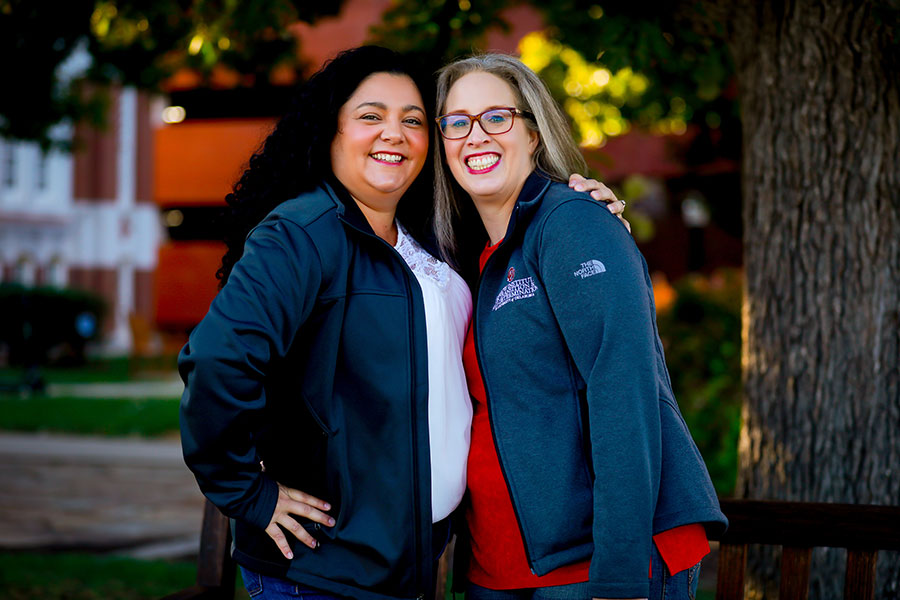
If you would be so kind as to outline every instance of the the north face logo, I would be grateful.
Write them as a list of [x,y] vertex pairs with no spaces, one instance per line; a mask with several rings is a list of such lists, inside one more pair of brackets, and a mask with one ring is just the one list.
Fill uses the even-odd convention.
[[578,270],[574,272],[574,276],[579,277],[583,279],[606,271],[604,264],[598,260],[593,260],[583,262]]

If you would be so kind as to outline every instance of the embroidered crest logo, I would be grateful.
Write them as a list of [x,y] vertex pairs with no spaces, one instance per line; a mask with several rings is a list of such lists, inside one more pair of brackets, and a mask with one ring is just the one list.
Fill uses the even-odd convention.
[[[502,288],[497,296],[492,310],[495,311],[506,304],[523,299],[533,297],[537,289],[532,277],[528,277],[516,280],[512,279]],[[514,274],[513,269],[510,269],[509,277]]]
[[583,279],[606,271],[605,265],[596,259],[581,263],[580,268],[574,272],[574,276]]
[[512,282],[515,277],[515,271],[514,267],[510,267],[507,274],[507,280],[508,282]]

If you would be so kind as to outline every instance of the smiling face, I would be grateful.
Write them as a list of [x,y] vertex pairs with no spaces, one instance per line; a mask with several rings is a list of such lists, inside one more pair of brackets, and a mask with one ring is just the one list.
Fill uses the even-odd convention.
[[373,208],[393,210],[400,198],[421,171],[428,151],[428,131],[423,100],[415,84],[408,76],[388,73],[375,73],[364,80],[339,111],[337,132],[331,144],[331,166],[336,177],[357,200]]
[[[533,169],[532,157],[538,143],[538,135],[528,128],[521,115],[516,115],[512,128],[507,133],[487,135],[478,122],[474,123],[468,136],[457,140],[443,140],[447,163],[455,179],[477,204],[487,202],[496,202],[507,204],[515,201],[525,181]],[[443,114],[462,113],[474,115],[493,108],[517,107],[516,95],[510,85],[495,75],[481,71],[465,74],[450,87],[443,110]]]

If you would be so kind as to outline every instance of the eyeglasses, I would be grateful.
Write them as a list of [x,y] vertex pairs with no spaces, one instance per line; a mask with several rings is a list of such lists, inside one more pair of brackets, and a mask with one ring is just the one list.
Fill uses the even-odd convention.
[[436,118],[440,133],[445,138],[451,140],[466,138],[472,130],[473,123],[477,120],[484,132],[490,135],[504,134],[512,129],[516,115],[520,115],[526,118],[535,119],[531,113],[510,107],[490,109],[476,115],[471,115],[463,113],[453,113],[440,116]]

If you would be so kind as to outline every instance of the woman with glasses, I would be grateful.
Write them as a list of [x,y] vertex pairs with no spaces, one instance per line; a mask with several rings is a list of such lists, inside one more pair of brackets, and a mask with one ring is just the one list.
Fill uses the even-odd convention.
[[465,344],[464,360],[474,411],[467,479],[468,566],[463,566],[468,600],[631,598],[693,598],[700,560],[709,550],[705,530],[720,531],[727,525],[707,472],[674,399],[657,332],[652,290],[645,262],[625,228],[590,199],[561,183],[570,171],[583,171],[585,166],[563,116],[538,76],[513,57],[487,54],[454,62],[439,71],[436,118],[442,142],[435,145],[436,230],[443,253],[459,257],[464,272],[478,274],[473,319]]
[[223,287],[179,356],[179,369],[186,386],[180,407],[183,453],[204,494],[233,521],[233,551],[250,595],[259,600],[291,597],[372,599],[429,597],[434,593],[435,561],[449,535],[448,517],[464,494],[471,411],[461,359],[465,330],[471,311],[471,295],[461,277],[436,257],[429,228],[433,184],[422,171],[429,158],[430,106],[421,93],[433,87],[408,60],[384,48],[364,47],[340,54],[302,87],[293,109],[279,121],[228,197],[233,225],[219,274]]

